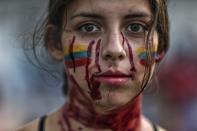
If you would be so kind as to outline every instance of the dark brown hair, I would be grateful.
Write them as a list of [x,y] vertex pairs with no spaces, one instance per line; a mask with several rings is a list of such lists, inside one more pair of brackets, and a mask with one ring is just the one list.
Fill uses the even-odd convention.
[[[64,15],[65,15],[68,3],[72,1],[73,0],[49,0],[49,4],[48,8],[47,15],[44,21],[35,31],[33,41],[33,50],[35,50],[35,45],[39,43],[42,35],[44,39],[44,44],[47,49],[49,43],[53,43],[55,45],[51,45],[55,48],[59,50],[62,50],[61,41],[61,35],[63,28],[63,23],[62,25]],[[167,1],[165,0],[150,0],[150,1],[152,12],[153,17],[151,27],[148,34],[146,40],[147,38],[146,44],[147,42],[147,52],[149,52],[148,63],[150,63],[146,65],[145,70],[144,79],[142,83],[142,90],[145,88],[150,78],[151,71],[152,67],[151,63],[152,59],[151,52],[149,51],[150,49],[148,42],[149,37],[151,37],[151,30],[156,30],[158,34],[159,45],[158,46],[158,54],[166,54],[167,51],[169,47],[169,25],[168,18],[167,5]],[[50,31],[47,27],[49,25],[53,25],[57,28],[56,29],[55,33]],[[64,92],[68,91],[67,90],[67,86],[65,83]],[[54,42],[48,42],[50,41],[56,41]]]

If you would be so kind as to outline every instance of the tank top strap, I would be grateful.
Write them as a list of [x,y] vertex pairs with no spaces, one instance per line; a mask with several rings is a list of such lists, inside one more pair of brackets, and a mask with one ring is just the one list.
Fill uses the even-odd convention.
[[156,124],[152,122],[153,131],[158,131],[158,128]]
[[45,131],[45,121],[47,117],[46,115],[45,115],[41,117],[39,121],[38,130],[39,131]]

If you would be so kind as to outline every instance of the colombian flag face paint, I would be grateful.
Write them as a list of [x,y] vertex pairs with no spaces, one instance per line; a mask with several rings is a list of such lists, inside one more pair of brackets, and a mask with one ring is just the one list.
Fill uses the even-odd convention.
[[[138,56],[138,57],[140,60],[140,64],[144,66],[146,66],[148,63],[147,56],[148,58],[148,52],[146,48],[145,47],[142,47],[138,48],[136,52],[137,52]],[[156,48],[153,46],[151,50],[151,55],[153,59],[154,61],[157,55]]]
[[86,44],[74,44],[76,45],[72,45],[72,48],[70,44],[70,47],[65,48],[64,53],[65,64],[68,68],[72,68],[82,66],[86,64],[88,60],[88,53],[87,48],[88,50],[88,45]]

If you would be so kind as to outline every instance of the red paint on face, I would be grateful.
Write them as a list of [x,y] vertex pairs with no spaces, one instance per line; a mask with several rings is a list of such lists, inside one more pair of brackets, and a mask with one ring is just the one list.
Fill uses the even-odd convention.
[[[132,48],[128,40],[128,39],[125,38],[128,48],[129,54],[129,56],[130,60],[129,58],[131,69],[130,70],[132,73],[137,71],[136,70],[134,63],[133,57],[133,53]],[[123,35],[123,37],[124,37],[124,36]]]
[[100,48],[101,40],[98,40],[96,47],[96,56],[95,63],[98,69],[98,73],[102,72],[101,71],[100,65],[99,64],[99,60]]
[[122,32],[121,31],[122,40],[123,38],[122,45],[124,49],[125,38]]
[[[101,99],[101,94],[99,90],[100,84],[102,83],[93,80],[93,76],[92,75],[90,79],[92,87],[90,90],[90,96],[91,96],[93,100],[97,100]],[[101,40],[98,40],[96,47],[96,52],[95,50],[96,54],[95,63],[98,70],[99,71],[95,73],[100,73],[102,71],[100,67],[99,62],[100,48]]]
[[[68,78],[71,82],[70,101],[63,109],[63,114],[60,119],[59,123],[62,128],[62,131],[74,131],[71,124],[70,119],[73,119],[88,128],[92,128],[94,130],[110,129],[114,131],[136,131],[136,130],[140,123],[140,98],[139,94],[142,93],[137,94],[135,98],[127,104],[122,107],[121,108],[109,111],[107,114],[100,114],[96,112],[94,108],[91,100],[85,95],[84,91],[77,82],[72,75],[69,75]],[[95,41],[91,41],[88,47],[88,61],[86,61],[86,65],[85,67],[86,71],[86,75],[85,78],[88,84],[88,87],[90,91],[89,93],[93,100],[96,100],[101,99],[101,95],[99,90],[100,84],[100,83],[94,81],[92,76],[90,76],[90,73],[88,68],[91,62],[92,49],[94,44],[95,44]],[[131,72],[135,72],[136,70],[134,65],[132,49],[127,39],[123,38],[123,44],[125,40],[126,42],[128,47],[129,57],[131,68]],[[99,71],[95,73],[102,72],[99,63],[99,56],[101,40],[100,39],[97,43],[96,47],[95,56],[95,66],[96,66],[98,70]]]
[[72,60],[73,66],[73,70],[75,73],[76,67],[73,53],[73,49],[75,40],[75,36],[73,36],[73,38],[69,46],[69,53]]
[[[91,62],[92,48],[95,43],[95,41],[94,41],[90,42],[90,43],[88,47],[88,57],[89,61],[87,61],[86,66],[86,73],[85,80],[87,81],[88,87],[90,91],[89,93],[92,99],[95,100],[101,99],[101,95],[99,89],[99,85],[101,84],[97,83],[95,86],[95,82],[92,81],[92,77],[89,76],[90,73],[89,72],[88,68]],[[98,68],[98,70],[100,69],[101,71],[99,64],[98,66],[98,61],[99,63],[97,56],[98,58],[98,54],[99,55],[97,50],[98,50],[99,47],[100,49],[100,42],[98,47],[98,42],[97,44],[96,49],[95,53],[96,51],[96,59],[95,61],[97,62],[95,62]]]
[[[90,91],[89,93],[91,97],[93,100],[97,100],[101,99],[101,94],[99,90],[100,84],[99,82],[94,81],[92,75],[90,78],[89,73],[88,67],[90,63],[89,61],[86,65],[86,78],[85,78],[88,84],[88,87]],[[99,60],[100,46],[101,40],[98,40],[96,47],[95,56],[96,56],[95,60],[95,64],[98,69],[98,72],[97,73],[101,72],[101,69],[99,64]],[[89,45],[88,50],[88,55],[89,53],[88,57],[91,57],[92,51],[92,47],[94,43],[95,42],[91,42]]]
[[75,69],[76,67],[85,65],[89,60],[90,59],[85,58],[81,58],[76,61],[66,61],[65,63],[66,67],[71,68],[73,68],[73,62],[74,64]]
[[88,47],[88,53],[87,51],[88,55],[88,59],[89,59],[86,64],[86,74],[85,79],[87,82],[89,90],[91,90],[91,85],[89,77],[89,72],[88,68],[91,62],[92,48],[95,43],[95,41],[94,41],[90,42],[90,43]]

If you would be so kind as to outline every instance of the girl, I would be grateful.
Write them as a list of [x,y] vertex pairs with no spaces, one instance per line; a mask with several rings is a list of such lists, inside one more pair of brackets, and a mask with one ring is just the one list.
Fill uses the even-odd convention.
[[49,0],[49,6],[48,15],[42,28],[45,32],[44,36],[45,46],[52,58],[57,61],[63,61],[64,63],[67,84],[64,88],[67,93],[67,100],[64,106],[54,113],[45,116],[29,124],[19,131],[160,131],[165,130],[151,122],[142,115],[141,106],[142,92],[149,84],[156,67],[167,51],[169,44],[169,36],[167,9],[165,0],[79,0]]

